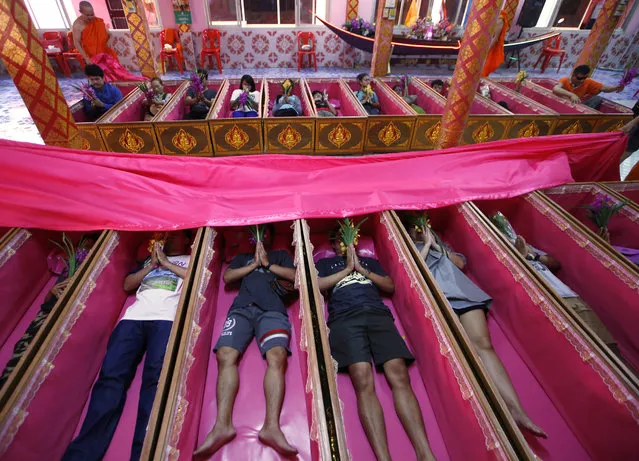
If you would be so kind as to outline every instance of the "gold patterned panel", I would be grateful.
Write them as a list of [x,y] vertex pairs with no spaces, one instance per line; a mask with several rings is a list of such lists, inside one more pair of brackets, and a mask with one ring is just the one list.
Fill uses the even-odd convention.
[[329,132],[328,137],[329,142],[338,148],[341,148],[345,144],[351,139],[351,134],[349,130],[344,127],[340,122],[338,125]]
[[132,132],[127,128],[122,135],[118,139],[119,144],[126,150],[130,152],[137,153],[144,149],[145,144],[143,139],[139,136]]
[[535,121],[531,121],[527,125],[519,130],[517,134],[517,137],[521,138],[530,137],[534,137],[539,136],[540,131]]
[[484,122],[481,127],[475,130],[472,135],[472,139],[477,143],[485,142],[491,140],[495,135],[494,131],[488,122]]
[[425,132],[425,137],[435,145],[439,139],[441,127],[441,122],[438,122],[430,128]]
[[235,123],[232,128],[225,134],[224,138],[227,143],[232,147],[237,150],[238,150],[245,146],[249,142],[249,137],[245,131],[240,128]]
[[562,134],[575,134],[582,133],[583,131],[579,122],[580,121],[575,121],[566,128],[562,130]]
[[392,121],[382,129],[378,132],[378,138],[384,145],[389,146],[393,144],[401,138],[401,132]]
[[197,140],[191,135],[185,131],[181,127],[176,134],[171,138],[172,145],[185,154],[189,154],[197,145]]
[[294,128],[289,124],[279,133],[277,138],[280,144],[290,150],[296,146],[302,141],[302,137],[300,133]]

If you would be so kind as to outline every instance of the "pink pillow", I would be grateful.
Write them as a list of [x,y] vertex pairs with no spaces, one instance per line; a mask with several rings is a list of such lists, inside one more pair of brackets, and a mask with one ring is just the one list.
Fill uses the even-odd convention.
[[339,109],[341,106],[341,102],[338,100],[329,100],[331,104],[336,108],[334,109]]
[[[359,256],[363,257],[376,258],[376,256],[373,239],[369,236],[360,237],[358,245],[356,249]],[[313,260],[316,262],[321,259],[336,256],[331,244],[324,240],[320,245],[316,246],[313,253]]]

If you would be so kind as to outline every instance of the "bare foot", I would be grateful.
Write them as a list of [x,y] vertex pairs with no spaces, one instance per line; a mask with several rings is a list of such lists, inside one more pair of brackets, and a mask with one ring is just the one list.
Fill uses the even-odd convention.
[[261,442],[266,445],[271,447],[283,456],[288,457],[295,456],[298,452],[298,450],[291,446],[287,441],[285,436],[279,427],[272,428],[268,428],[265,426],[260,430],[258,437]]
[[236,434],[236,430],[232,426],[228,427],[219,427],[216,425],[209,433],[204,441],[194,453],[194,456],[207,458],[211,456],[223,446],[235,438]]
[[522,236],[517,236],[515,243],[515,248],[519,251],[521,255],[525,257],[528,253],[528,250],[527,245],[525,241]]
[[513,417],[520,428],[524,429],[535,436],[546,439],[549,437],[541,428],[534,424],[528,415],[523,412],[519,413],[521,414],[513,413]]

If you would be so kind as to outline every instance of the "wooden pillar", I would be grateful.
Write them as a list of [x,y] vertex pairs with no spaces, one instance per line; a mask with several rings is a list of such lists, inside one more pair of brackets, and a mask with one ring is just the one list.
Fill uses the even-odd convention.
[[13,80],[35,123],[45,144],[59,147],[82,148],[82,139],[78,134],[78,130],[57,80],[56,76],[38,36],[32,20],[29,15],[23,0],[0,0],[0,56]]
[[482,70],[488,53],[492,35],[502,2],[497,0],[473,0],[467,24],[464,32],[442,119],[439,142],[439,148],[446,148],[453,147],[459,144],[480,79]]
[[391,44],[393,31],[394,21],[389,19],[384,18],[385,7],[386,0],[378,0],[378,8],[375,29],[375,39],[371,64],[371,76],[376,77],[387,75],[392,51],[392,46]]
[[153,78],[159,74],[159,69],[151,39],[150,30],[146,16],[144,6],[142,0],[122,0],[122,4],[125,12],[128,25],[131,35],[139,65],[141,74],[148,78]]
[[618,21],[622,14],[625,7],[626,2],[617,0],[605,0],[604,4],[586,41],[582,48],[582,51],[576,62],[576,66],[586,64],[594,71],[599,61],[601,56],[605,50],[613,33]]
[[195,71],[197,67],[199,67],[200,62],[198,58],[195,54],[193,39],[193,35],[191,31],[191,24],[178,24],[178,28],[180,35],[180,43],[182,44],[186,69]]
[[347,0],[346,9],[346,13],[345,22],[348,22],[358,17],[359,0]]

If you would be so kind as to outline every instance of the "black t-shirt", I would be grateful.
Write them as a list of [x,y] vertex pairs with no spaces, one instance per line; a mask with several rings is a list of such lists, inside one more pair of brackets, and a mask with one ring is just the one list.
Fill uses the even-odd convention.
[[[206,105],[203,101],[199,101],[191,106],[191,111],[194,111],[198,113],[208,113],[210,107]],[[217,94],[215,90],[211,89],[206,89],[203,93],[204,98],[213,101]],[[195,89],[189,88],[187,92],[187,96],[194,98],[196,97]]]
[[[286,307],[281,299],[273,290],[271,283],[277,279],[277,275],[261,267],[251,272],[242,279],[239,293],[232,304],[231,309],[245,307],[252,303],[268,311],[275,311],[286,313]],[[268,259],[270,264],[290,268],[295,268],[292,258],[285,250],[268,251]],[[239,254],[234,258],[229,266],[229,269],[236,269],[244,267],[253,263],[254,258],[254,254]]]
[[[330,292],[328,305],[329,317],[333,318],[346,311],[353,309],[365,309],[369,308],[382,309],[388,311],[388,307],[383,302],[379,290],[371,280],[355,271],[335,284]],[[315,264],[320,277],[326,277],[346,269],[346,258],[341,256],[321,259]],[[388,276],[377,259],[365,257],[359,257],[360,263],[364,268],[381,276]]]

